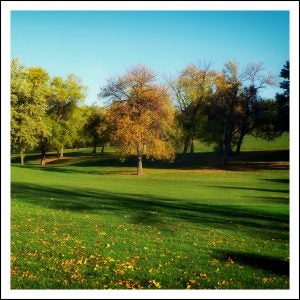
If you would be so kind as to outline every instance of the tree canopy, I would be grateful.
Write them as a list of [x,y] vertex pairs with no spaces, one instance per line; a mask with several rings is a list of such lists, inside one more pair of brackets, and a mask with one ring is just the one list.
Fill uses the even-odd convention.
[[124,75],[110,81],[102,91],[101,96],[109,98],[111,102],[110,109],[110,116],[111,120],[114,124],[114,128],[112,136],[113,141],[117,144],[120,156],[135,154],[138,159],[137,175],[142,175],[142,157],[145,156],[149,158],[162,159],[174,159],[175,152],[171,142],[170,135],[174,119],[174,110],[171,104],[170,96],[166,87],[155,82],[155,74],[149,69],[143,66],[136,66],[130,70]]
[[63,150],[66,145],[72,145],[72,142],[76,139],[77,135],[78,114],[76,114],[78,105],[85,97],[85,93],[86,87],[81,82],[80,78],[76,77],[75,75],[71,74],[64,80],[60,77],[53,78],[50,85],[50,92],[47,100],[48,102],[48,107],[47,111],[53,121],[52,126],[52,144],[57,150],[59,157],[63,157]]
[[280,77],[283,79],[280,83],[280,88],[283,90],[282,93],[278,93],[276,94],[276,98],[277,108],[279,112],[277,121],[277,125],[278,129],[282,132],[287,131],[289,131],[289,96],[290,98],[289,92],[290,94],[289,88],[290,90],[289,84],[290,86],[289,79],[289,61],[286,61],[286,62],[282,69],[280,73]]
[[37,144],[37,133],[41,132],[44,127],[43,125],[46,108],[46,96],[48,91],[46,85],[49,79],[48,73],[43,69],[34,67],[27,69],[16,59],[13,59],[11,63],[11,144],[12,150],[18,152],[21,158],[21,163],[24,164],[25,152],[32,149]]

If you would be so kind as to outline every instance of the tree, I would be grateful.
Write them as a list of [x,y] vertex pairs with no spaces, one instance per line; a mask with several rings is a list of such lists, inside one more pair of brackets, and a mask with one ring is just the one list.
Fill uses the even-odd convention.
[[88,139],[86,135],[85,127],[88,121],[88,118],[90,114],[90,107],[86,105],[79,105],[81,106],[76,106],[69,120],[68,121],[68,125],[70,129],[69,131],[71,136],[70,137],[68,144],[69,147],[75,148],[86,147],[86,145],[88,141]]
[[50,145],[49,142],[51,138],[51,127],[52,121],[46,113],[43,119],[43,123],[40,129],[40,149],[41,153],[40,164],[43,166],[47,165],[46,164],[46,154],[49,149]]
[[47,72],[43,68],[34,67],[27,69],[16,59],[13,59],[11,63],[11,146],[13,151],[19,152],[21,160],[21,164],[24,164],[25,152],[33,148],[38,143],[38,136],[44,128],[43,120],[45,113],[46,105],[45,100],[47,92],[47,84],[49,77]]
[[235,123],[238,113],[239,91],[241,86],[241,82],[238,75],[238,65],[235,61],[230,61],[225,64],[225,68],[223,70],[223,74],[217,77],[216,86],[216,94],[217,100],[221,106],[222,110],[220,119],[221,123],[222,137],[220,145],[221,157],[221,167],[225,167],[228,163],[228,156],[232,150],[232,143],[236,134],[235,129]]
[[[242,87],[239,104],[239,114],[237,122],[237,134],[236,149],[235,153],[239,154],[244,137],[248,134],[255,133],[259,134],[259,130],[266,129],[268,126],[261,126],[261,120],[265,118],[265,121],[272,120],[267,117],[263,118],[262,115],[263,113],[268,114],[269,105],[261,105],[260,102],[264,100],[259,96],[259,90],[263,88],[267,85],[275,85],[273,76],[270,74],[266,75],[262,73],[264,69],[262,63],[252,63],[248,64],[244,72],[241,76],[244,84],[249,82],[249,85]],[[264,135],[265,137],[267,133],[265,131]],[[271,131],[268,133],[271,134]]]
[[41,155],[41,165],[46,165],[46,152],[48,148],[48,139],[51,133],[51,129],[49,119],[46,114],[46,101],[49,91],[49,77],[47,72],[41,68],[30,68],[29,71],[28,77],[31,84],[32,90],[31,89],[32,98],[34,99],[41,96],[41,101],[43,105],[43,109],[41,119],[35,124],[39,127],[37,131],[39,136]]
[[52,144],[57,150],[59,158],[63,158],[64,146],[72,146],[73,142],[76,140],[78,131],[76,116],[79,103],[85,98],[85,93],[86,87],[81,83],[81,79],[72,74],[70,74],[65,81],[60,77],[53,78],[51,82],[51,90],[48,97],[48,105],[47,112],[52,120]]
[[194,140],[199,134],[199,126],[201,126],[201,121],[203,108],[213,92],[213,84],[214,72],[209,71],[209,67],[201,69],[193,65],[189,65],[181,72],[177,80],[170,83],[171,87],[174,93],[179,112],[177,115],[177,119],[182,129],[183,135],[183,144],[184,142],[183,154],[186,154],[190,144],[190,152],[194,153]]
[[136,155],[138,160],[137,175],[143,175],[142,162],[143,157],[158,159],[174,159],[174,149],[170,139],[170,133],[174,120],[174,110],[171,104],[169,93],[166,87],[155,83],[156,75],[146,67],[142,66],[135,66],[124,75],[115,79],[110,80],[106,86],[101,91],[100,96],[109,98],[111,102],[110,109],[110,115],[111,121],[114,125],[114,130],[112,136],[113,141],[117,144],[120,156],[126,156],[132,154]]
[[283,132],[285,131],[289,131],[289,78],[289,61],[286,61],[286,62],[284,66],[281,71],[280,76],[283,80],[280,84],[280,88],[284,90],[282,93],[277,93],[276,96],[276,100],[278,112],[277,126],[279,131]]
[[84,131],[86,135],[89,139],[92,144],[93,148],[92,153],[96,153],[96,148],[99,142],[98,134],[97,131],[97,127],[100,125],[101,119],[100,111],[98,106],[97,106],[94,105],[89,108],[89,112],[87,118],[86,124],[84,126]]
[[241,145],[246,134],[250,134],[268,139],[273,139],[276,135],[274,128],[274,106],[271,101],[265,102],[259,95],[259,90],[267,85],[274,84],[273,76],[269,74],[268,75],[262,74],[262,63],[253,63],[248,65],[244,73],[240,75],[237,62],[229,61],[225,66],[222,73],[215,71],[215,81],[214,96],[207,99],[212,99],[203,107],[203,111],[206,118],[203,118],[200,134],[202,141],[209,144],[215,144],[215,148],[219,151],[221,156],[220,165],[224,168],[228,163],[228,158],[231,153],[234,146],[236,146],[236,154],[240,153]]
[[251,133],[253,136],[262,138],[269,141],[274,139],[282,134],[282,132],[278,130],[277,124],[278,114],[278,109],[276,101],[273,99],[264,99],[264,100],[257,102],[255,106],[256,111],[254,114],[255,119],[254,120],[255,124],[254,129]]
[[97,145],[101,145],[101,153],[105,152],[104,151],[105,144],[109,142],[111,132],[113,125],[109,120],[108,111],[107,109],[94,105],[90,107],[90,112],[85,125],[84,130],[87,136],[91,139],[93,148],[92,153],[96,153],[96,149]]
[[106,144],[110,142],[112,133],[114,129],[114,124],[109,120],[111,120],[110,116],[110,112],[109,110],[104,108],[100,108],[100,122],[99,122],[97,127],[96,128],[98,136],[99,143],[101,147],[101,153],[104,153],[104,148]]

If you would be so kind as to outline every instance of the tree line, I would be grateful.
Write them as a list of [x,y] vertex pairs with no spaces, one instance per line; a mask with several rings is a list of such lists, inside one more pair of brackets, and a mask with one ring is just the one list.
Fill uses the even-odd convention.
[[275,99],[263,99],[259,92],[268,85],[276,84],[273,76],[266,74],[262,63],[250,63],[243,71],[239,70],[239,65],[234,61],[227,62],[222,70],[213,70],[208,66],[188,65],[176,77],[163,84],[159,82],[156,74],[145,66],[137,65],[123,74],[107,81],[98,94],[99,99],[105,100],[105,105],[101,106],[94,104],[90,106],[84,104],[87,88],[76,75],[70,74],[65,79],[61,77],[50,77],[47,71],[40,67],[26,67],[17,59],[12,59],[11,64],[11,151],[20,155],[21,164],[24,164],[25,153],[34,150],[39,150],[41,154],[41,165],[45,165],[47,151],[56,150],[59,158],[63,157],[65,148],[76,147],[92,147],[93,154],[100,145],[102,153],[106,144],[117,146],[119,158],[125,158],[129,155],[137,155],[137,174],[142,175],[142,158],[174,160],[176,150],[179,146],[183,146],[183,157],[189,152],[193,153],[196,140],[208,145],[212,145],[219,154],[221,167],[225,167],[231,154],[239,154],[245,136],[249,134],[271,140],[289,130],[289,60],[285,63],[280,74],[282,80],[279,85],[283,92],[275,95]]

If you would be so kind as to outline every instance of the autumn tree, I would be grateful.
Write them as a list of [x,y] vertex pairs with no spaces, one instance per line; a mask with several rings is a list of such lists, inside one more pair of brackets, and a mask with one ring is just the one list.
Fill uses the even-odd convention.
[[155,74],[145,66],[135,66],[123,76],[110,80],[102,90],[99,96],[109,98],[110,102],[110,113],[111,121],[114,125],[114,129],[112,138],[118,147],[120,156],[126,156],[132,154],[136,155],[138,160],[137,175],[143,175],[142,162],[143,157],[158,159],[174,159],[174,149],[170,138],[170,134],[174,120],[174,110],[171,104],[170,96],[166,87],[155,82],[156,78]]
[[48,106],[47,111],[52,121],[52,145],[57,149],[58,155],[61,159],[63,156],[64,148],[66,145],[71,146],[76,139],[78,131],[77,125],[78,121],[76,117],[78,106],[85,97],[86,87],[82,84],[81,79],[72,74],[64,80],[60,77],[53,78],[51,82],[51,90],[48,99]]
[[26,68],[16,59],[13,59],[11,63],[11,146],[13,151],[19,152],[21,160],[21,164],[24,164],[25,152],[32,149],[38,142],[38,138],[44,129],[43,119],[45,115],[46,105],[47,84],[49,77],[47,72],[43,69],[38,67]]

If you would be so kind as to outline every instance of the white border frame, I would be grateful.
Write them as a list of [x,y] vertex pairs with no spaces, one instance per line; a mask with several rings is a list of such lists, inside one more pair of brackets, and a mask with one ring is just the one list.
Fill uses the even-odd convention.
[[[1,1],[1,60],[2,64],[1,73],[1,185],[1,292],[4,299],[197,299],[201,298],[210,299],[240,299],[245,298],[250,299],[299,299],[299,293],[299,168],[299,113],[299,67],[299,1],[52,1]],[[224,11],[229,10],[286,10],[290,12],[290,88],[291,92],[290,111],[290,122],[291,126],[290,135],[290,190],[291,200],[297,200],[290,204],[290,266],[291,270],[289,290],[150,290],[132,290],[128,291],[118,290],[10,290],[10,283],[10,173],[10,129],[10,108],[9,104],[10,90],[10,12],[13,10],[139,10],[220,10]]]

